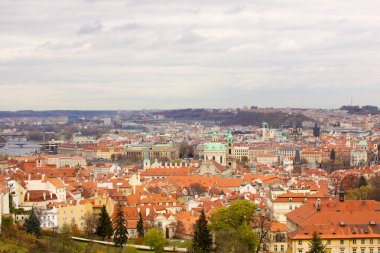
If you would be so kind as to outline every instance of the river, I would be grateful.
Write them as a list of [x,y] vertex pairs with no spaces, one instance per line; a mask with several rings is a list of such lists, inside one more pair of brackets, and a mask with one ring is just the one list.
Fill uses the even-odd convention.
[[5,143],[5,146],[0,148],[0,154],[6,154],[10,156],[24,156],[34,154],[34,152],[40,149],[41,147],[41,145],[35,142],[26,142],[24,146],[22,148],[17,145],[16,145],[13,143]]

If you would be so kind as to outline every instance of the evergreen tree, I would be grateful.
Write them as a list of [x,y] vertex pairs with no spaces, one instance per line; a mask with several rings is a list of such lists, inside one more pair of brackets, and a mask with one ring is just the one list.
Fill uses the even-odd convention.
[[335,161],[335,155],[336,157],[335,151],[333,148],[330,153],[330,159],[331,161]]
[[127,221],[125,218],[125,214],[123,208],[123,207],[119,201],[117,207],[115,220],[113,222],[114,227],[115,231],[114,235],[114,239],[113,239],[115,246],[122,248],[125,243],[127,242],[128,238]]
[[204,210],[202,210],[201,214],[195,225],[194,237],[193,242],[193,251],[196,253],[207,253],[211,251],[212,243],[212,238],[209,230],[207,224],[206,216],[205,215]]
[[142,238],[144,237],[144,233],[143,220],[142,214],[143,213],[139,212],[139,221],[138,221],[136,229],[137,229],[138,237],[142,237]]
[[96,234],[103,239],[111,237],[113,234],[113,229],[111,220],[104,204],[102,208],[97,223]]
[[327,251],[325,246],[322,242],[316,231],[313,234],[312,240],[309,243],[309,251],[306,252],[308,253],[326,253]]
[[41,224],[39,219],[34,209],[32,209],[29,218],[25,221],[26,231],[27,233],[34,234],[37,236],[41,235],[40,234],[40,226]]
[[359,188],[361,188],[363,186],[367,186],[368,184],[365,178],[363,177],[365,176],[361,176],[359,179],[358,189]]

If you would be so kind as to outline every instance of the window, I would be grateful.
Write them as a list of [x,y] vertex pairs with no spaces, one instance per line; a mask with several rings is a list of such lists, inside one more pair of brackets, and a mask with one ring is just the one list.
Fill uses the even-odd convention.
[[340,240],[340,244],[343,245],[344,244],[344,240]]
[[356,249],[353,249],[353,253],[357,253]]
[[277,245],[274,245],[274,250],[276,253],[277,249]]
[[361,239],[361,244],[365,244],[365,239]]
[[289,207],[289,210],[292,210],[293,209],[291,204]]
[[281,245],[281,252],[284,252],[284,245]]
[[373,253],[374,252],[372,247],[371,249],[370,247],[370,253]]
[[302,253],[302,249],[300,249],[299,248],[298,253]]
[[298,242],[298,245],[302,245],[302,241],[300,239]]
[[353,239],[353,244],[356,244],[356,239]]
[[340,248],[340,253],[344,253],[345,251],[343,247],[341,250]]
[[361,251],[361,253],[365,253],[365,248],[362,248]]
[[331,240],[327,240],[327,245],[331,245]]
[[373,244],[374,243],[374,239],[371,238],[370,240],[370,244]]

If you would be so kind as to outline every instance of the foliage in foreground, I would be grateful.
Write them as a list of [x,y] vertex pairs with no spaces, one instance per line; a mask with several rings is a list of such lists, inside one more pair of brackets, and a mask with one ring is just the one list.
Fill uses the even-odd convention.
[[239,200],[234,202],[233,202],[231,206],[218,209],[212,213],[209,226],[211,230],[215,232],[216,238],[215,237],[216,252],[239,252],[243,253],[254,252],[258,244],[258,238],[256,232],[252,231],[251,224],[254,223],[256,206],[252,202],[245,200]]
[[165,244],[165,241],[164,236],[162,232],[159,228],[153,228],[148,232],[147,232],[144,238],[144,244],[150,247],[154,252],[159,253],[163,252]]

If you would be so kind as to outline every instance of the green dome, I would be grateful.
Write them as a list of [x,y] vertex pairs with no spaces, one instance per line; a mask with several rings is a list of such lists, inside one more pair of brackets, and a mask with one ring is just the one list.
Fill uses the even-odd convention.
[[204,148],[205,146],[204,150],[207,151],[205,150],[212,151],[218,151],[225,150],[225,145],[219,142],[206,142],[208,143],[204,143]]
[[366,141],[365,140],[361,140],[358,144],[358,146],[363,147],[367,147],[368,145]]

